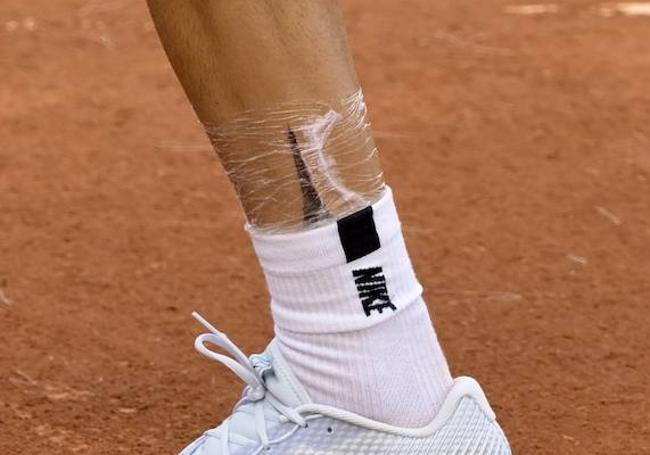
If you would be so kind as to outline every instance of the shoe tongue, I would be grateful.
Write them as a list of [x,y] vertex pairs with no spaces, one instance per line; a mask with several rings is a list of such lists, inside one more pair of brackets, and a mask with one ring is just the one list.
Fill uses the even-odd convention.
[[[271,394],[283,404],[288,407],[293,408],[303,404],[312,402],[307,393],[294,375],[285,359],[282,355],[275,339],[269,345],[262,355],[270,358],[272,367],[263,373],[267,392]],[[259,440],[255,426],[254,409],[255,403],[248,403],[239,407],[232,415],[229,422],[230,432],[244,437],[250,440]],[[276,417],[278,412],[265,402],[265,413],[269,418],[267,422],[267,431],[271,434],[272,428],[278,425]]]

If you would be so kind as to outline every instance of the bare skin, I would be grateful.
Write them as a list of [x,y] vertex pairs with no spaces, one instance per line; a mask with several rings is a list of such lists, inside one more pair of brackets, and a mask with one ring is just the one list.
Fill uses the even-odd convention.
[[[352,96],[360,90],[347,42],[342,14],[337,0],[209,0],[171,2],[167,0],[147,0],[150,10],[165,50],[180,81],[199,118],[204,125],[227,172],[236,188],[249,221],[257,227],[282,230],[301,228],[324,219],[342,216],[378,199],[383,186],[383,177],[370,128],[357,126],[366,113]],[[313,138],[314,125],[325,119],[342,119],[331,122],[323,144]]]

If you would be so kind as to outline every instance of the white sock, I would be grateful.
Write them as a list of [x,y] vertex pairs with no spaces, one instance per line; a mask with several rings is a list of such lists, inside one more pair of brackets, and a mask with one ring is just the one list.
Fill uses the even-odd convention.
[[296,233],[268,234],[249,229],[268,284],[276,333],[281,350],[297,376],[315,402],[335,406],[390,424],[408,427],[423,426],[432,420],[452,384],[452,379],[444,356],[438,342],[424,302],[421,297],[422,288],[415,276],[404,242],[391,191],[388,187],[381,199],[370,207],[325,226]]

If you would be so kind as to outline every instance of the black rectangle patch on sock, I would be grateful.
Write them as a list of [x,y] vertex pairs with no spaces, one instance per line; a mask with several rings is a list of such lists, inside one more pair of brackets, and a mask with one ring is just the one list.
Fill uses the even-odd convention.
[[360,258],[380,248],[380,242],[373,216],[373,212],[372,205],[337,221],[339,237],[348,263]]

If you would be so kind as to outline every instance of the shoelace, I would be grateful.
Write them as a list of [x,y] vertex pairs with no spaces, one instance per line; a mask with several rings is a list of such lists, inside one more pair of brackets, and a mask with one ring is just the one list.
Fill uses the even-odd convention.
[[[292,422],[301,427],[307,427],[306,419],[299,414],[296,410],[284,404],[267,389],[263,377],[263,373],[272,367],[270,359],[263,355],[254,355],[249,358],[223,333],[218,330],[197,312],[193,312],[192,316],[207,329],[212,333],[203,333],[197,337],[194,345],[196,350],[207,358],[223,364],[237,375],[247,384],[241,398],[235,406],[233,412],[245,403],[252,403],[254,410],[254,421],[256,433],[264,449],[270,448],[264,409],[266,403],[276,411],[280,422]],[[204,436],[221,438],[222,455],[230,455],[229,443],[230,437],[229,419],[227,419],[217,428],[206,432]],[[214,351],[206,347],[207,343],[215,345],[227,352],[231,357]]]

